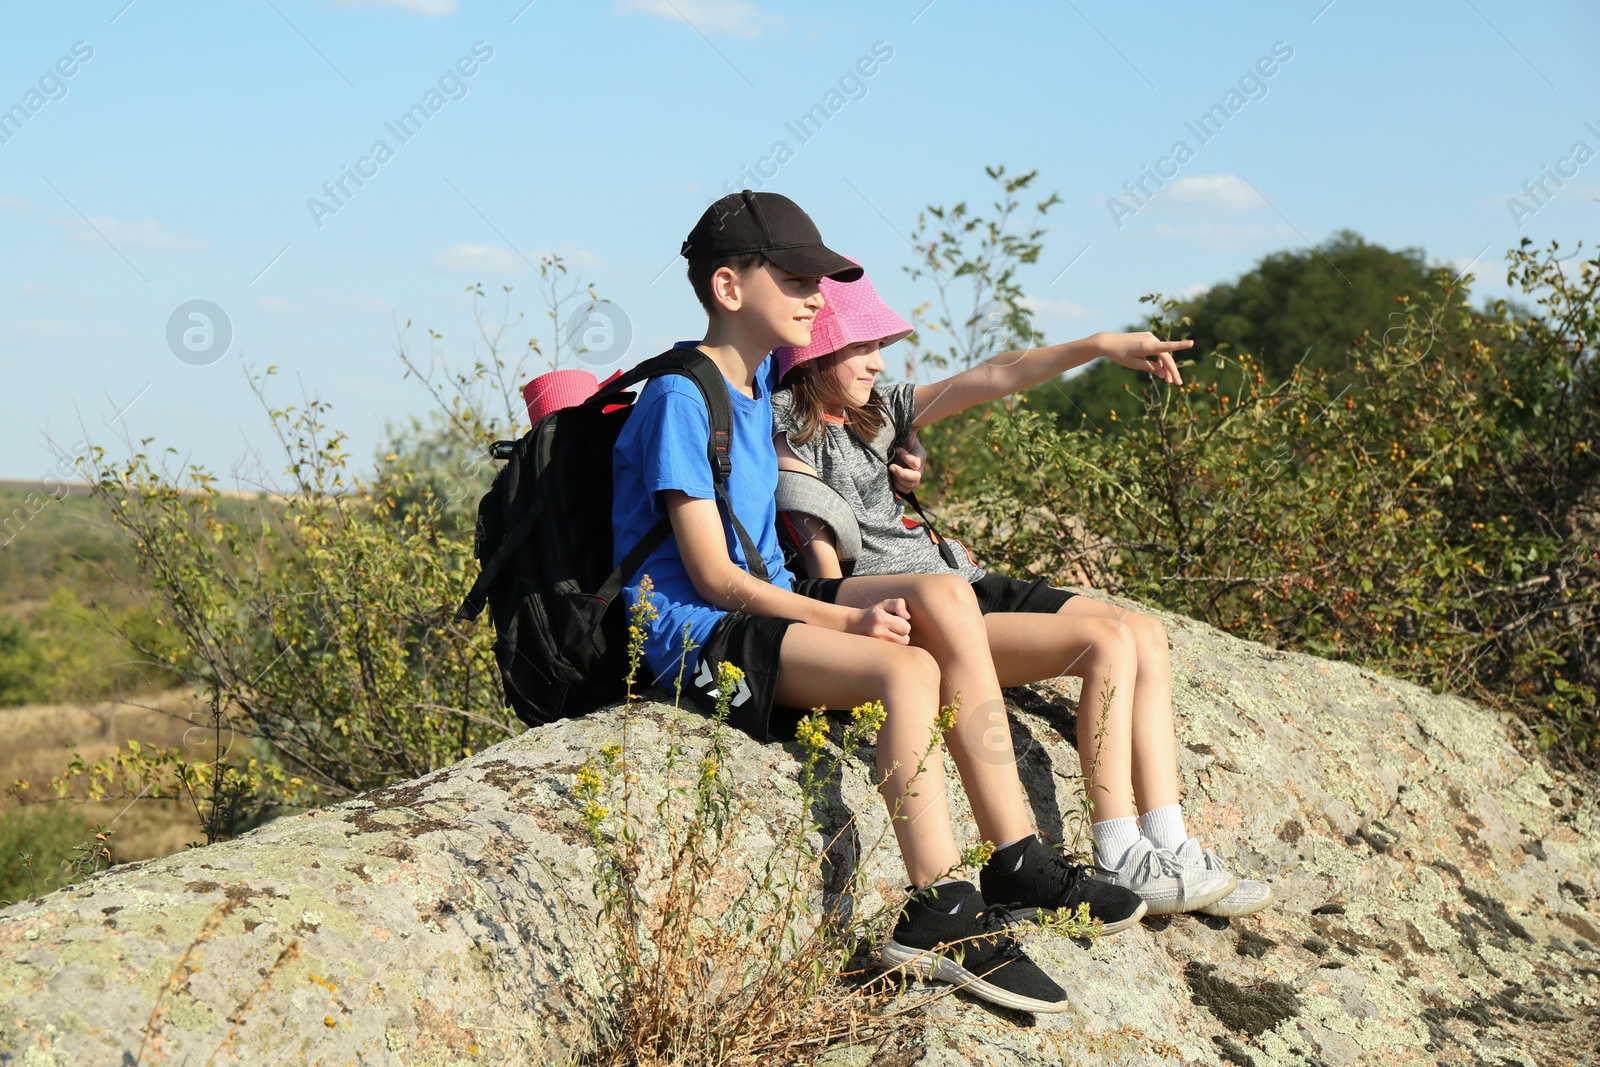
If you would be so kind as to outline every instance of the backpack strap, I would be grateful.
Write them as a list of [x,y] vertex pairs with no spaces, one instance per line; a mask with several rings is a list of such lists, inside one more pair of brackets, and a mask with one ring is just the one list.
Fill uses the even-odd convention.
[[610,382],[585,403],[603,405],[614,400],[618,394],[642,381],[668,374],[678,374],[691,380],[699,390],[708,412],[710,431],[707,447],[708,461],[712,470],[715,495],[735,533],[746,561],[746,569],[761,581],[772,581],[763,559],[753,539],[734,511],[726,489],[731,471],[730,449],[733,429],[733,415],[725,377],[715,363],[703,353],[692,347],[676,347],[644,361]]
[[[775,504],[780,516],[795,513],[811,517],[825,524],[834,537],[835,550],[842,564],[852,563],[861,555],[862,545],[859,520],[843,497],[819,476],[794,470],[779,470]],[[791,535],[791,539],[798,548],[799,538]]]
[[483,561],[479,575],[455,613],[454,620],[460,622],[471,622],[477,619],[486,606],[489,587],[512,557],[515,551],[532,531],[543,510],[542,503],[536,501],[501,540],[499,547],[489,559]]
[[727,391],[726,379],[715,363],[697,349],[675,349],[663,355],[676,357],[677,366],[664,372],[681,374],[694,382],[705,400],[710,420],[710,434],[708,442],[708,459],[712,469],[716,497],[724,509],[742,549],[748,570],[763,582],[771,580],[763,559],[752,538],[735,513],[727,492],[727,485],[731,472],[730,450],[733,426],[732,406]]
[[[531,532],[542,512],[542,504],[536,503],[506,535],[494,555],[484,562],[479,575],[454,615],[455,621],[472,622],[479,617],[486,606],[489,588],[500,572],[509,563],[517,548]],[[596,594],[597,598],[608,603],[619,594],[623,583],[637,571],[652,552],[662,544],[671,533],[670,519],[663,516],[634,547],[602,584]]]
[[941,557],[950,568],[959,570],[959,565],[952,550],[944,537],[940,536],[937,532],[920,505],[914,492],[909,491],[898,495],[910,504],[922,521],[924,527],[935,544]]

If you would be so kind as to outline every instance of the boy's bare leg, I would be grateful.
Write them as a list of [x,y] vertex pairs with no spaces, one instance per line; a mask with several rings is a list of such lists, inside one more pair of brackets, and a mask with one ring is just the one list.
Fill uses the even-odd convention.
[[887,598],[904,598],[910,615],[912,644],[927,650],[935,659],[941,675],[940,701],[948,705],[959,693],[961,706],[955,726],[943,739],[954,760],[983,839],[999,847],[1032,835],[1033,826],[1017,769],[1009,724],[989,647],[983,616],[969,582],[957,575],[871,575],[846,580],[837,599],[840,604],[872,604]]
[[[1067,615],[1062,614],[996,613],[984,617],[995,667],[1001,684],[1016,685],[1070,674],[1083,679],[1077,727],[1080,762],[1085,771],[1094,768],[1088,784],[1092,822],[1135,815],[1134,740],[1133,707],[1137,697],[1135,632],[1116,618]],[[1109,689],[1111,698],[1102,724],[1101,711]]]
[[923,649],[797,623],[789,627],[783,640],[775,700],[781,706],[798,708],[827,707],[842,709],[881,699],[887,714],[876,744],[879,787],[892,816],[894,829],[911,884],[922,887],[950,873],[961,863],[949,816],[942,756],[936,746],[930,751],[939,704],[940,673],[931,655]]
[[1171,662],[1167,631],[1160,621],[1147,615],[1077,594],[1060,609],[1061,618],[1118,619],[1133,632],[1138,665],[1132,703],[1132,785],[1140,812],[1180,803],[1179,780],[1172,703]]

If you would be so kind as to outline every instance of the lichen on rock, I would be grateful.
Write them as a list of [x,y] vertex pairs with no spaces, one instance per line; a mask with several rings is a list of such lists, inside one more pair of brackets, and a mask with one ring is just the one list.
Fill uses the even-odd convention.
[[[1496,714],[1350,665],[1269,650],[1192,621],[1153,612],[1169,626],[1187,822],[1244,875],[1272,881],[1279,902],[1266,912],[1233,921],[1177,916],[1087,944],[1030,932],[1026,948],[1069,989],[1074,1010],[1028,1020],[957,995],[925,1009],[896,1063],[1186,1063],[1271,1065],[1581,1063],[1600,1039],[1600,854],[1595,797],[1518,746]],[[527,732],[429,776],[269,824],[234,841],[121,868],[0,913],[0,1065],[183,1062],[429,1064],[557,1062],[585,1039],[599,986],[592,850],[572,802],[574,771],[622,731],[622,709]],[[1071,831],[1078,800],[1074,680],[1010,693],[1018,764],[1041,831],[1058,838]],[[740,801],[759,816],[736,828],[732,852],[758,862],[798,803],[797,748],[732,737],[729,751]],[[870,843],[887,829],[871,785],[871,754],[850,763],[830,797],[835,821],[857,809],[856,838]],[[904,877],[891,849],[866,850],[854,904],[862,914],[895,901]],[[634,711],[628,735],[645,789],[672,709],[652,703]],[[969,809],[949,766],[955,820],[975,844]],[[688,716],[689,734],[704,737],[706,720]]]

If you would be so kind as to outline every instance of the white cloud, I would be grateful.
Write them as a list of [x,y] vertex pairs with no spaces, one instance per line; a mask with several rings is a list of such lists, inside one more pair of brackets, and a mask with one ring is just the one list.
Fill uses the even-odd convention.
[[782,34],[788,26],[783,16],[767,13],[755,5],[741,0],[618,0],[614,10],[626,13],[634,13],[676,22],[687,22],[693,28],[707,35],[719,34],[754,39],[769,34]]
[[528,264],[513,250],[494,245],[457,242],[435,259],[434,266],[441,269],[464,271],[493,275],[508,275],[520,273]]
[[[46,286],[28,282],[22,285],[18,291],[25,296],[40,298],[44,300],[66,301],[79,308],[90,308],[95,306],[95,301],[85,293],[64,288]],[[0,292],[6,291],[0,287]]]
[[357,296],[350,296],[339,299],[336,303],[339,307],[353,311],[377,313],[391,313],[396,310],[395,306],[388,301],[380,298]]
[[1028,295],[1022,298],[1021,303],[1032,315],[1063,319],[1086,319],[1096,317],[1097,312],[1069,299],[1050,299]]
[[1298,237],[1297,231],[1287,225],[1202,223],[1190,226],[1176,226],[1160,222],[1149,231],[1154,237],[1189,242],[1216,249],[1237,249],[1246,248],[1264,241]]
[[203,250],[209,247],[205,241],[169,232],[158,222],[150,220],[127,222],[104,216],[94,216],[86,226],[82,219],[70,219],[64,223],[69,229],[71,239],[83,243],[99,243],[103,238],[116,247],[136,247],[163,250]]
[[411,13],[429,17],[440,17],[454,14],[458,7],[457,0],[323,0],[338,7],[365,7],[372,6],[400,8]]
[[1586,203],[1600,200],[1600,186],[1572,181],[1568,181],[1558,188],[1548,181],[1543,191],[1534,185],[1534,191],[1538,196],[1538,201],[1525,189],[1519,188],[1497,197],[1477,197],[1473,202],[1476,207],[1506,210],[1507,201],[1514,198],[1522,203],[1525,207],[1536,208],[1553,201],[1576,202]]
[[36,210],[35,205],[25,199],[4,194],[0,194],[0,209],[18,212],[30,212]]
[[1224,212],[1243,212],[1263,207],[1263,202],[1255,190],[1241,177],[1231,174],[1185,176],[1171,182],[1156,195],[1155,202],[1166,206],[1201,211]]
[[565,246],[553,252],[546,249],[533,249],[528,251],[526,260],[515,250],[496,245],[457,242],[434,260],[434,268],[498,276],[519,274],[528,269],[531,261],[535,266],[546,256],[555,255],[560,257],[570,268],[596,268],[604,265],[604,260],[593,252],[578,246]]
[[[555,254],[560,256],[570,267],[597,268],[605,265],[605,261],[598,255],[587,249],[577,246],[568,245],[556,250]],[[538,254],[532,257],[537,260]],[[543,254],[542,249],[539,254]]]
[[1195,283],[1176,290],[1172,295],[1179,300],[1186,301],[1199,297],[1209,291],[1212,286],[1205,283]]

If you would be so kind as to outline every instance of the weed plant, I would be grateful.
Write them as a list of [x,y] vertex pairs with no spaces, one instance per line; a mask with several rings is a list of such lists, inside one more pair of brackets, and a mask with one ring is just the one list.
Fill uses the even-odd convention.
[[[729,760],[727,712],[743,673],[730,663],[719,664],[716,708],[704,744],[691,741],[680,705],[686,645],[663,749],[664,788],[655,802],[647,802],[633,736],[640,705],[630,688],[620,741],[608,744],[576,773],[574,795],[596,856],[595,894],[600,910],[602,990],[596,1002],[593,1042],[579,1062],[595,1067],[667,1064],[805,1063],[836,1043],[885,1046],[907,1038],[906,1022],[924,1018],[920,1009],[960,987],[939,986],[906,995],[905,975],[877,973],[864,952],[892,926],[896,905],[859,917],[852,904],[865,895],[864,872],[889,835],[897,805],[883,833],[867,844],[831,905],[825,907],[826,857],[858,821],[854,813],[829,837],[817,819],[825,789],[867,746],[886,716],[879,700],[857,705],[838,731],[820,707],[801,719],[796,736],[801,750],[798,803],[769,828],[774,844],[759,855],[740,856],[738,831],[761,814],[754,803],[739,798]],[[630,671],[640,662],[645,629],[655,616],[647,577],[630,625]],[[1098,927],[1082,909],[1050,919],[1046,927],[1066,936],[1094,936]],[[938,753],[936,739],[955,724],[959,703],[941,708],[934,741],[920,756],[910,790]],[[993,848],[982,844],[963,851],[961,867],[980,866]]]

